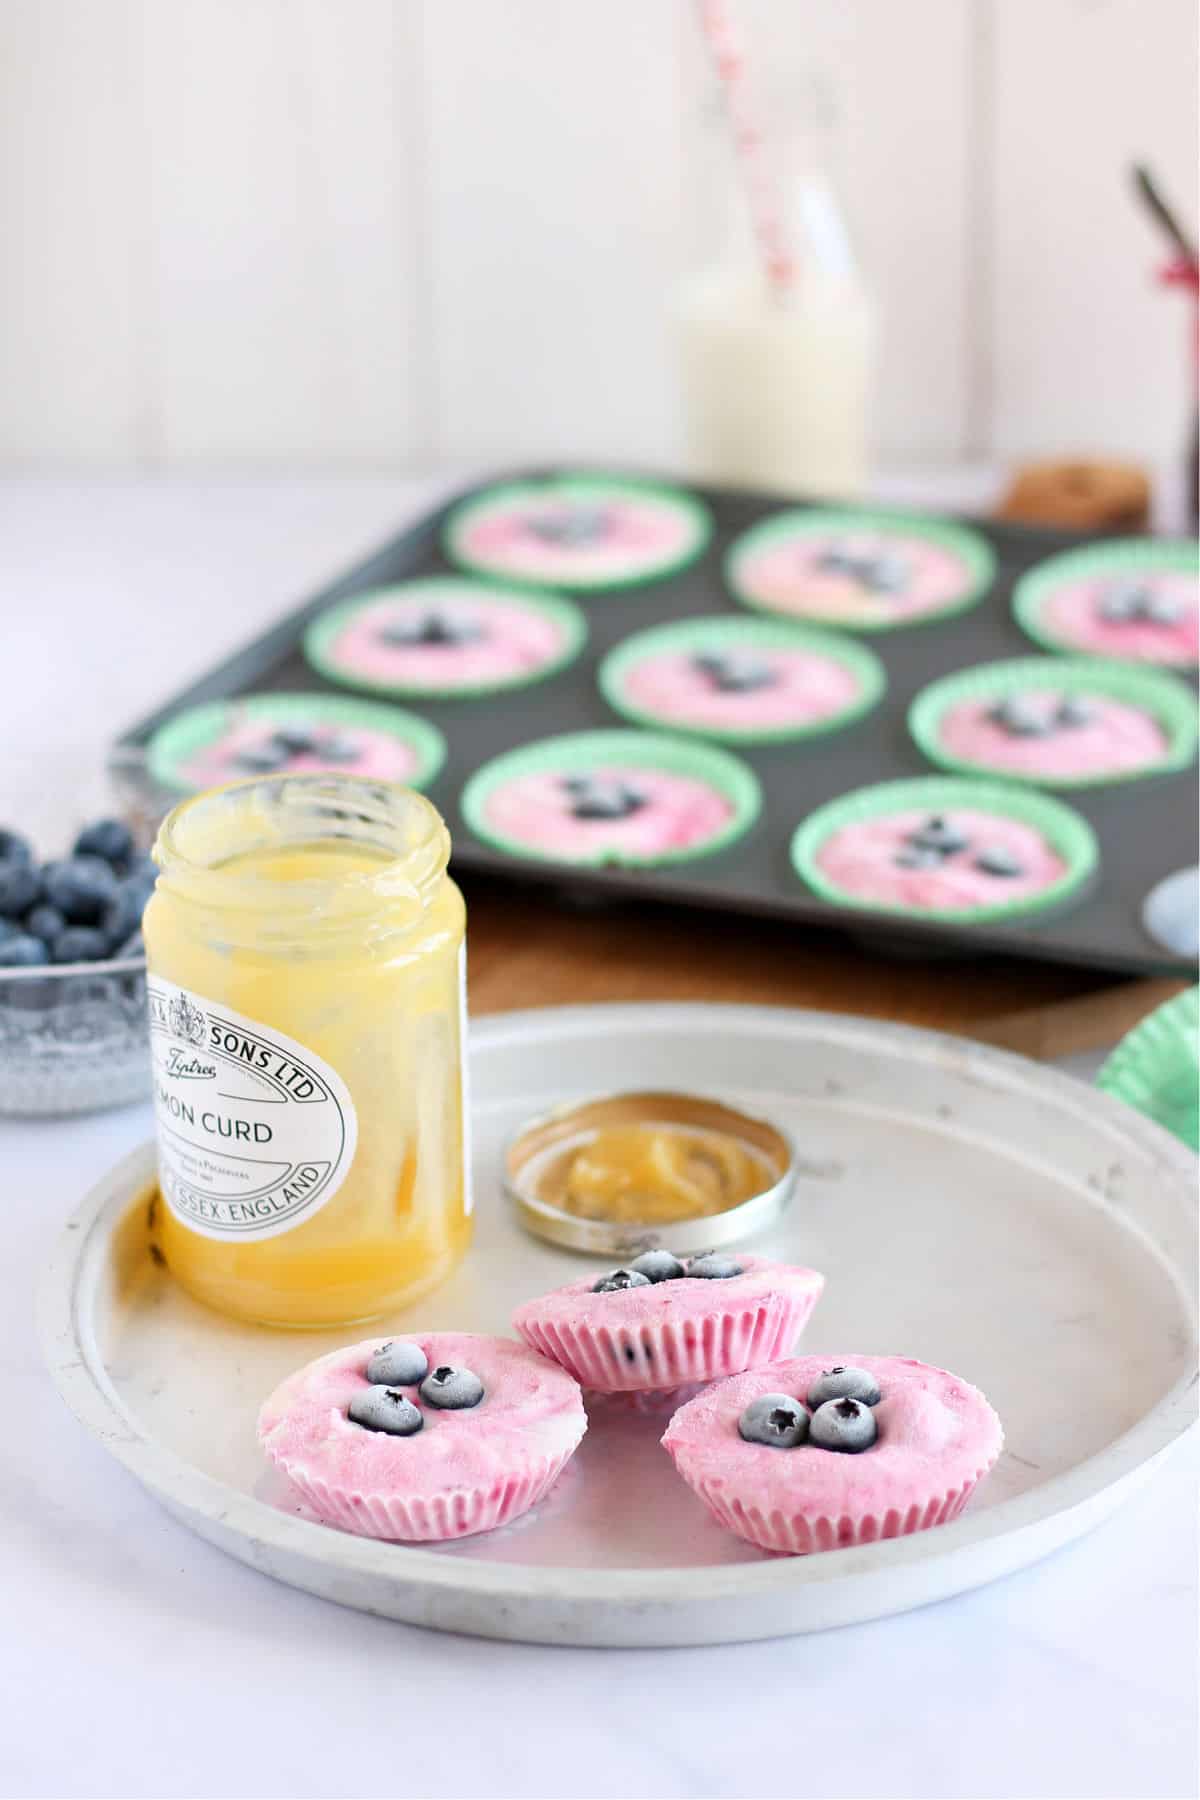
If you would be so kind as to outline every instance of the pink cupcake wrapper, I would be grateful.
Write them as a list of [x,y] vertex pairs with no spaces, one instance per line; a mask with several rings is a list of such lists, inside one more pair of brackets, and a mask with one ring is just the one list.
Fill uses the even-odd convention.
[[427,1496],[371,1493],[334,1487],[313,1473],[272,1457],[304,1500],[326,1522],[354,1534],[378,1539],[417,1542],[445,1541],[485,1532],[514,1521],[539,1502],[558,1478],[575,1449],[571,1448],[501,1477],[485,1488],[457,1488]]
[[557,1324],[525,1315],[515,1321],[519,1333],[529,1345],[568,1371],[585,1388],[601,1393],[663,1392],[689,1384],[701,1384],[785,1357],[808,1318],[819,1295],[810,1292],[799,1296],[778,1292],[749,1303],[740,1309],[716,1312],[704,1318],[666,1319],[657,1324],[626,1327]]
[[861,1545],[904,1536],[950,1522],[961,1514],[978,1484],[994,1465],[990,1462],[963,1484],[910,1503],[907,1507],[832,1518],[826,1515],[810,1515],[801,1510],[789,1515],[778,1509],[768,1514],[734,1494],[705,1482],[691,1482],[681,1469],[684,1478],[722,1526],[738,1536],[764,1550],[780,1554],[801,1555]]

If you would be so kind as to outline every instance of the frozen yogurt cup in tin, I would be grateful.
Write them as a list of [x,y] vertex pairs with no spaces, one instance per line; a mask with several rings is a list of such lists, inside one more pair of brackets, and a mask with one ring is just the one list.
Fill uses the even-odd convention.
[[[532,1234],[565,1248],[621,1260],[660,1246],[683,1256],[741,1241],[775,1223],[790,1201],[795,1171],[795,1150],[790,1136],[776,1124],[711,1097],[681,1092],[647,1090],[617,1093],[567,1103],[522,1125],[507,1145],[504,1164],[504,1187],[522,1225]],[[670,1217],[594,1216],[572,1209],[569,1192],[564,1192],[568,1164],[601,1133],[641,1126],[660,1128],[664,1133],[694,1136],[701,1146],[706,1139],[721,1139],[741,1149],[761,1170],[761,1187],[720,1207]]]

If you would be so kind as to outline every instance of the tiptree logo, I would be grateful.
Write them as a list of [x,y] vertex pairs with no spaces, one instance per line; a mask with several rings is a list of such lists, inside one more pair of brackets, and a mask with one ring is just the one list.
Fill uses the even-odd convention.
[[201,1045],[205,1036],[205,1015],[189,998],[185,993],[180,992],[173,996],[168,1006],[168,1026],[173,1035],[192,1045]]

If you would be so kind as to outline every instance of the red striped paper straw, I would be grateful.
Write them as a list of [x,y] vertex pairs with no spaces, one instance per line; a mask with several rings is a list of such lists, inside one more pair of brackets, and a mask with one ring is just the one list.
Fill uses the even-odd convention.
[[761,129],[747,74],[745,51],[737,17],[725,0],[696,0],[698,14],[724,93],[746,200],[769,286],[779,299],[786,298],[796,285],[797,265],[784,224],[773,174],[769,164],[767,142]]

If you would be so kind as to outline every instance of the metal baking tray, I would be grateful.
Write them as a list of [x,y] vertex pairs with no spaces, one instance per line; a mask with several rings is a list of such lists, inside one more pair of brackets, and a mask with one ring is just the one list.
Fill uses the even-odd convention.
[[[647,585],[574,596],[587,616],[590,638],[582,656],[554,677],[501,695],[399,702],[438,725],[447,739],[448,759],[428,791],[452,831],[455,873],[485,873],[595,896],[657,901],[827,926],[900,950],[1002,953],[1127,973],[1192,973],[1195,964],[1159,948],[1140,925],[1141,902],[1157,881],[1199,858],[1194,769],[1064,794],[1064,799],[1090,821],[1101,845],[1100,875],[1084,899],[1058,912],[983,927],[835,907],[807,890],[790,867],[789,843],[797,824],[817,806],[848,791],[890,778],[935,773],[908,736],[905,717],[914,694],[937,677],[981,663],[1037,652],[1011,616],[1011,591],[1019,575],[1058,550],[1079,545],[1079,535],[978,518],[966,520],[994,547],[998,564],[993,588],[981,603],[958,616],[869,635],[869,644],[886,666],[889,687],[881,706],[843,731],[776,746],[724,746],[753,766],[763,786],[763,811],[752,830],[723,853],[662,869],[583,868],[512,858],[472,837],[458,802],[466,778],[500,752],[563,732],[627,724],[610,710],[596,686],[596,668],[603,655],[628,635],[652,625],[699,615],[740,613],[722,578],[722,558],[731,539],[784,504],[775,496],[679,483],[705,500],[715,521],[712,541],[698,562]],[[457,493],[120,736],[110,757],[110,772],[125,805],[150,823],[173,798],[155,787],[146,769],[145,746],[156,728],[187,706],[253,692],[306,691],[348,695],[309,667],[300,649],[304,628],[331,603],[374,587],[452,568],[441,548],[441,526],[454,504],[502,480],[546,478],[562,471],[546,467],[498,475]]]

